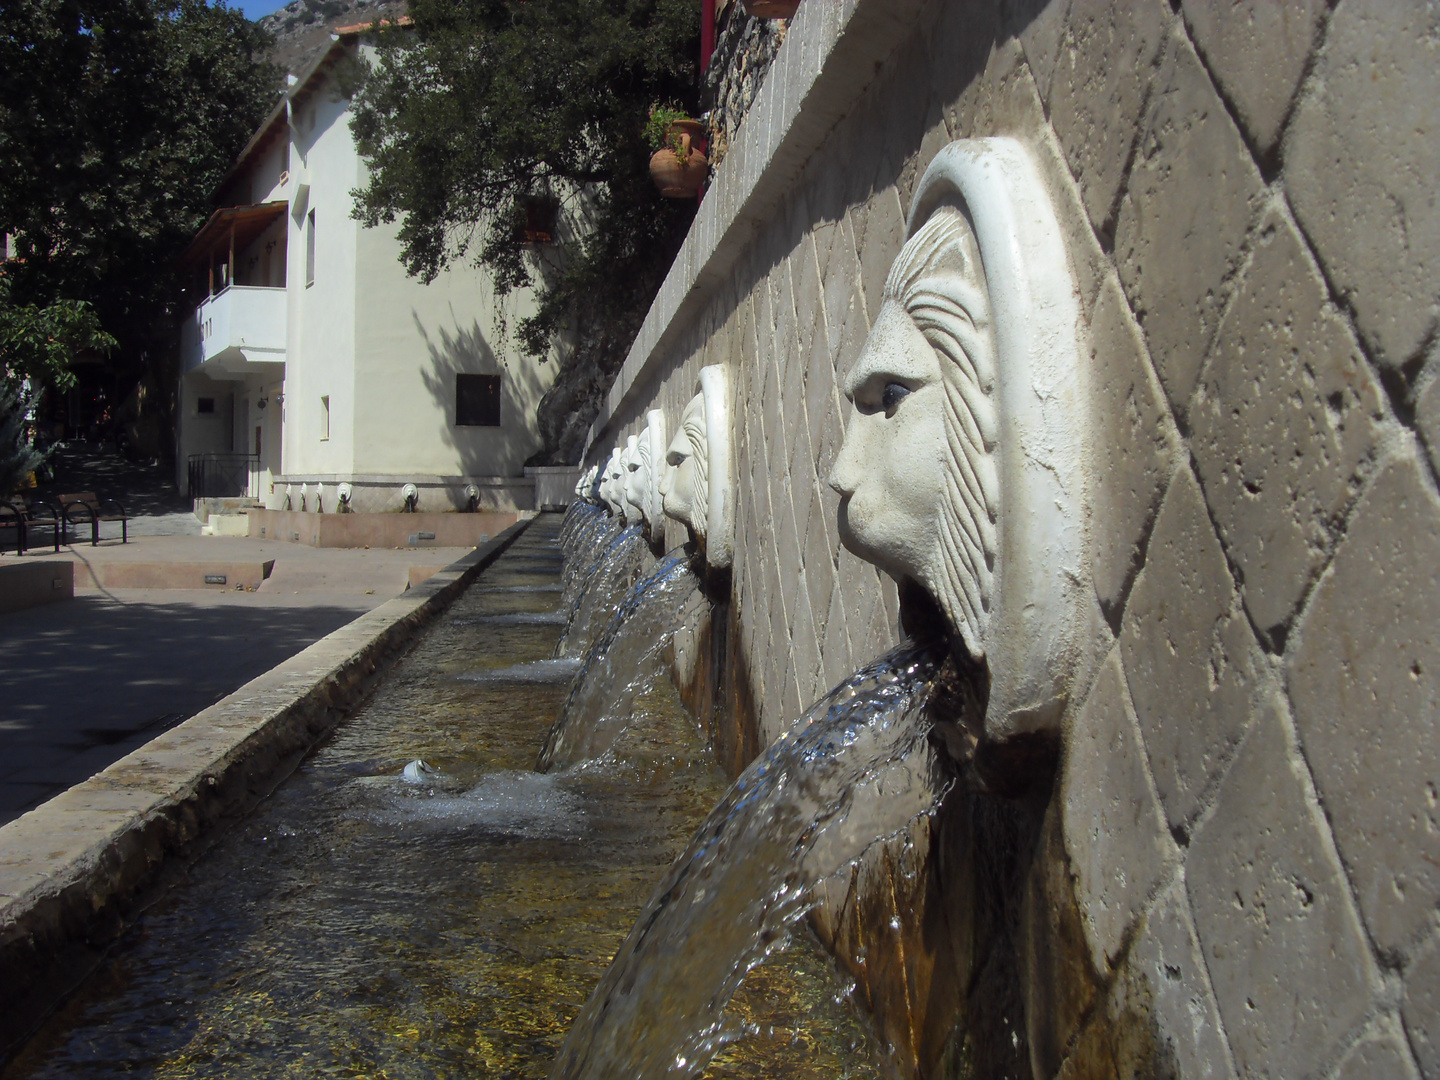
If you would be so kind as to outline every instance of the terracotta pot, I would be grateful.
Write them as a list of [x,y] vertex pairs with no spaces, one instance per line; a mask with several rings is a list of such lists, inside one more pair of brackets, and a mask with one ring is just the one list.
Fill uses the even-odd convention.
[[679,135],[685,156],[683,164],[676,152],[667,147],[657,150],[650,160],[649,166],[652,179],[663,196],[671,198],[696,198],[708,174],[709,165],[706,156],[693,146],[693,141],[703,137],[705,130],[703,124],[693,120],[673,121],[668,128],[671,135]]
[[747,14],[753,17],[767,19],[788,19],[794,16],[801,0],[745,0],[745,9]]

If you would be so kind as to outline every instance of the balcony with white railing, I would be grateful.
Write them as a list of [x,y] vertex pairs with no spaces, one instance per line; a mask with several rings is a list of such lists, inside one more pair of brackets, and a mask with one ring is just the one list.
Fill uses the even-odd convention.
[[286,356],[287,309],[285,288],[231,285],[203,301],[182,327],[182,370],[186,372],[199,369],[216,378],[231,379],[250,374],[276,373],[278,364],[282,369]]

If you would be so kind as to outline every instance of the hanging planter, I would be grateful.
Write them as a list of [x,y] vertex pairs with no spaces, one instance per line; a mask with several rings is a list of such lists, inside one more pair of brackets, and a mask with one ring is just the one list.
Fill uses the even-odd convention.
[[669,198],[696,198],[709,173],[709,161],[697,146],[706,135],[704,124],[688,118],[677,110],[661,107],[652,110],[646,133],[652,144],[658,146],[649,163],[651,177],[662,195]]
[[799,6],[800,0],[745,0],[745,9],[747,14],[752,17],[766,19],[789,19],[794,16]]

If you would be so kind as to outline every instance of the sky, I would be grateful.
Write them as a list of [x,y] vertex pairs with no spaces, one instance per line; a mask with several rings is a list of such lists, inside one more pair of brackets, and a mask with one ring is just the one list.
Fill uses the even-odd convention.
[[232,0],[229,6],[241,8],[248,19],[256,19],[280,9],[289,0]]

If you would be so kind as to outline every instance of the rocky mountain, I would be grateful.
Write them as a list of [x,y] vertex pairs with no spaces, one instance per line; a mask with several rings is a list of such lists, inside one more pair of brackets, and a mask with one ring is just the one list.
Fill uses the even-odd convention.
[[283,8],[258,20],[259,24],[275,36],[276,42],[270,58],[287,73],[299,74],[328,46],[331,32],[337,27],[403,15],[407,9],[406,0],[293,0]]

